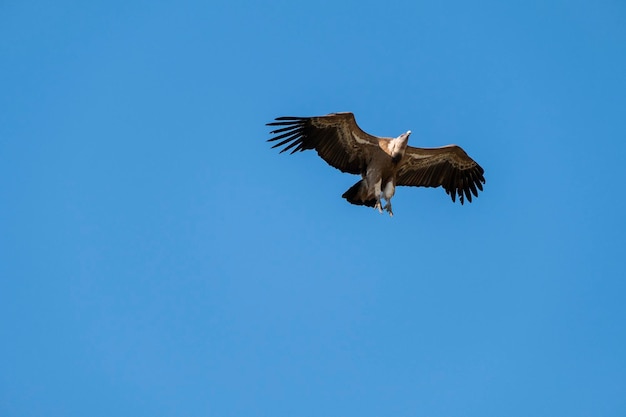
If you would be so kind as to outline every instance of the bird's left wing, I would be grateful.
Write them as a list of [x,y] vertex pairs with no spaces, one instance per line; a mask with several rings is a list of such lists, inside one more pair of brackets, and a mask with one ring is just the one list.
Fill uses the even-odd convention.
[[379,138],[368,134],[359,128],[352,113],[334,113],[325,116],[311,117],[280,117],[266,125],[280,127],[270,132],[274,137],[270,138],[268,142],[279,141],[272,148],[286,145],[281,151],[281,153],[291,149],[291,153],[311,149],[315,149],[319,155],[330,165],[344,172],[359,174],[363,172],[372,152],[379,148]]
[[478,190],[482,191],[485,182],[483,168],[465,153],[463,149],[455,145],[449,145],[439,148],[422,148],[408,147],[397,175],[396,185],[434,187],[442,186],[451,197],[454,203],[457,194],[462,205],[466,197],[470,203],[473,195],[478,196]]

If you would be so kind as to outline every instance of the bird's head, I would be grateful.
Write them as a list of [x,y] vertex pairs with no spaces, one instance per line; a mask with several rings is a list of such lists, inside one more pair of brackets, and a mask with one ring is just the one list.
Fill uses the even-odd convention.
[[408,139],[411,133],[410,130],[402,134],[396,138],[392,140],[391,147],[391,156],[393,161],[397,163],[403,156],[405,152],[406,148],[408,144]]
[[398,143],[399,146],[403,149],[407,146],[409,137],[411,135],[411,131],[409,129],[407,132],[402,134],[396,139]]

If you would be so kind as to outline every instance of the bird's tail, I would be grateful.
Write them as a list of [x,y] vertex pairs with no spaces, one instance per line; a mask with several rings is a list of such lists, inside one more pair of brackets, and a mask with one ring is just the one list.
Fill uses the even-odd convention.
[[363,182],[363,180],[360,180],[347,190],[342,196],[345,199],[352,204],[359,205],[364,205],[370,207],[374,207],[376,203],[376,198],[368,198],[368,191],[366,186]]

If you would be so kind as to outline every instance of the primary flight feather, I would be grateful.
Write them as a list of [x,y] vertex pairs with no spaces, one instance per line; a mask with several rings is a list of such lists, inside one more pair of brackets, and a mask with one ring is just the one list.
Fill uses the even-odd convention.
[[[485,182],[483,168],[467,155],[463,149],[455,145],[449,145],[437,148],[419,148],[407,145],[411,130],[395,138],[378,137],[369,134],[360,129],[352,113],[345,112],[313,117],[278,117],[267,126],[277,127],[269,133],[275,135],[267,141],[276,142],[271,148],[283,147],[280,152],[291,151],[291,153],[313,149],[330,165],[344,172],[359,175],[363,178],[341,196],[353,204],[374,207],[382,213],[383,209],[392,215],[391,199],[394,195],[396,186],[406,186],[443,187],[454,203],[457,196],[462,205],[465,200],[472,202],[472,195],[477,196]],[[382,206],[381,199],[386,199],[386,206]]]

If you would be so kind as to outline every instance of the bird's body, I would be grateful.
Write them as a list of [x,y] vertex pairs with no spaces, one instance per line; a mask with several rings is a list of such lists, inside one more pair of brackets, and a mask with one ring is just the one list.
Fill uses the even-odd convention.
[[[267,141],[280,141],[272,147],[285,146],[280,153],[292,149],[291,153],[313,148],[330,165],[344,172],[361,175],[361,179],[341,196],[353,204],[374,207],[382,212],[383,208],[392,216],[391,201],[397,185],[435,187],[442,186],[454,202],[457,194],[462,205],[465,198],[471,202],[473,193],[475,197],[485,181],[483,176],[484,170],[459,147],[455,145],[450,145],[439,148],[417,148],[408,146],[409,131],[395,138],[376,137],[368,134],[359,128],[352,113],[335,113],[324,116],[312,117],[280,117],[267,125],[279,127],[269,133],[277,135]],[[381,198],[386,200],[387,204],[382,208]]]

